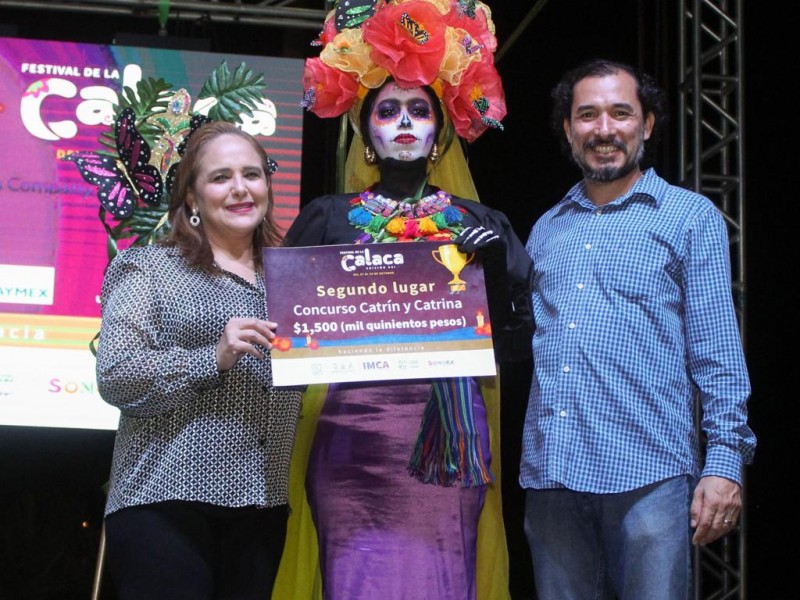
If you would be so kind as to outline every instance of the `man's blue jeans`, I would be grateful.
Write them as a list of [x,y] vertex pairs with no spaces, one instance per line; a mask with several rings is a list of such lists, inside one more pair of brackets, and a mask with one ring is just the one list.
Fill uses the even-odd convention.
[[575,492],[563,489],[543,490],[527,489],[525,529],[532,556],[538,600],[600,600],[618,598],[622,600],[682,600],[690,598],[692,582],[691,575],[691,530],[689,524],[689,511],[695,480],[686,476],[680,476],[624,493],[602,494]]

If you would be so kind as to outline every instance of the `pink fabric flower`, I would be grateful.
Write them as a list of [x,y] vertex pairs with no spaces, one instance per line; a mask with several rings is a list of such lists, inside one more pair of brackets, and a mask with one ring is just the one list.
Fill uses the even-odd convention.
[[373,46],[371,56],[374,61],[391,73],[399,86],[403,88],[412,88],[430,84],[436,79],[445,49],[444,23],[438,10],[435,6],[423,0],[412,0],[396,5],[389,5],[380,10],[362,26],[364,40]]
[[319,42],[324,45],[331,42],[338,33],[335,22],[335,11],[330,11],[324,23],[323,28],[319,35]]
[[451,10],[446,17],[447,26],[463,29],[467,31],[473,39],[475,44],[484,46],[480,53],[485,57],[488,57],[489,61],[493,60],[493,54],[496,50],[497,46],[497,41],[494,26],[489,8],[481,3],[475,8],[475,17],[471,18],[462,12],[456,9]]
[[505,96],[500,78],[492,63],[483,61],[472,63],[464,74],[460,86],[445,86],[444,101],[457,134],[470,142],[478,138],[489,126],[485,119],[498,124],[506,114]]
[[318,58],[309,58],[305,63],[303,78],[303,87],[307,95],[310,90],[314,95],[314,104],[307,108],[322,118],[335,117],[344,113],[351,108],[357,97],[359,85],[355,75],[328,66]]

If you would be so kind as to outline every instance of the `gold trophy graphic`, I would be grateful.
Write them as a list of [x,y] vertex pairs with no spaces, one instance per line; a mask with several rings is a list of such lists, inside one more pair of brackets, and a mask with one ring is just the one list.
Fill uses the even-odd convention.
[[433,258],[440,264],[447,268],[454,277],[449,283],[451,293],[458,293],[466,290],[466,282],[459,277],[460,272],[474,259],[474,253],[468,256],[464,253],[460,252],[455,244],[445,244],[432,251]]

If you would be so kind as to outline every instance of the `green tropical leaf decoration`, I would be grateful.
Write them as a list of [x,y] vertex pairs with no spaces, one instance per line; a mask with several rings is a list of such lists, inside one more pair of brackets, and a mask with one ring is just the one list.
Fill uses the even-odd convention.
[[[162,78],[149,78],[140,80],[137,84],[135,91],[126,85],[119,97],[119,102],[115,107],[115,115],[119,115],[122,110],[129,107],[133,109],[137,119],[137,126],[140,132],[149,144],[153,146],[158,133],[157,129],[148,124],[147,119],[155,115],[166,111],[173,86]],[[110,149],[112,153],[116,153],[116,145],[112,129],[102,134],[99,141],[106,148]]]
[[139,206],[129,218],[115,223],[107,221],[107,212],[101,208],[100,218],[106,230],[108,237],[108,244],[109,258],[113,258],[118,252],[118,240],[134,238],[131,245],[148,245],[157,241],[160,237],[168,232],[169,228],[167,209],[169,203],[162,199],[162,203],[156,206]]
[[241,122],[240,113],[252,116],[252,111],[257,109],[257,103],[262,99],[265,86],[264,75],[255,73],[242,63],[232,75],[225,61],[221,65],[213,71],[203,86],[199,94],[198,99],[213,98],[218,101],[211,107],[208,116],[214,120],[223,120],[231,122]]

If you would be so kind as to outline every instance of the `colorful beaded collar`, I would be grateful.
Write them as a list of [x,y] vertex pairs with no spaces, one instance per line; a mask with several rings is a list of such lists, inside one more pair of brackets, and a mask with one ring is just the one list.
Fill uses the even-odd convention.
[[452,205],[450,195],[440,190],[417,200],[406,199],[398,201],[387,198],[368,189],[351,200],[352,207],[348,214],[349,223],[356,228],[365,231],[354,242],[359,243],[430,240],[435,241],[450,240],[457,236],[464,228],[462,224],[464,214],[461,209]]

